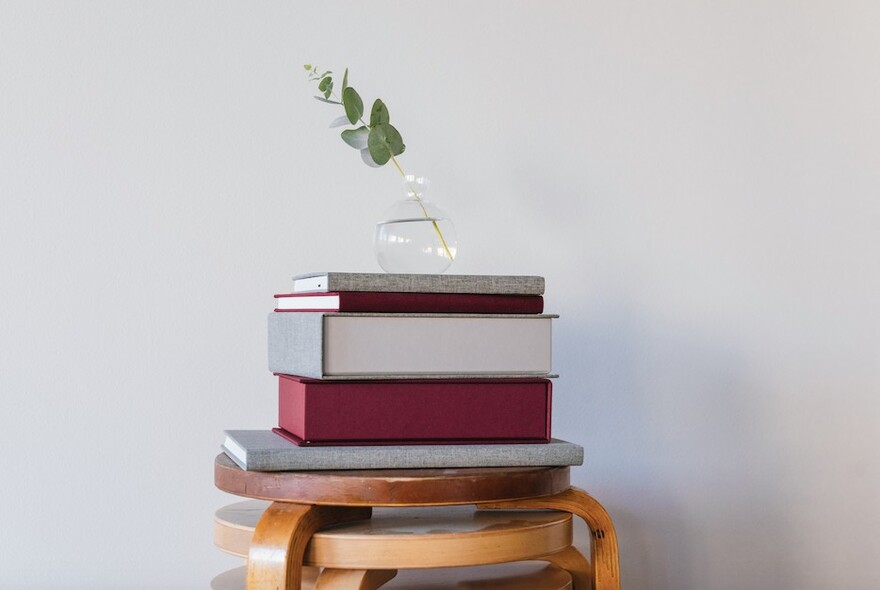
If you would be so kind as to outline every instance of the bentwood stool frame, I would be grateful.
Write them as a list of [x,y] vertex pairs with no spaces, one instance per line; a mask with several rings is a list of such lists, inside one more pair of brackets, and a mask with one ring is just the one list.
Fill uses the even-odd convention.
[[247,589],[266,588],[299,590],[302,576],[303,558],[310,539],[316,531],[334,524],[370,518],[372,507],[401,507],[473,504],[482,509],[549,509],[567,512],[584,520],[591,533],[591,557],[590,580],[574,579],[575,590],[591,587],[595,590],[620,590],[617,540],[612,521],[606,510],[589,494],[570,485],[570,470],[568,466],[446,469],[413,469],[334,471],[265,472],[243,470],[221,453],[215,460],[215,485],[221,490],[243,497],[273,501],[257,524],[248,555]]
[[[374,508],[371,519],[339,524],[314,532],[303,559],[303,590],[377,590],[392,578],[398,579],[393,587],[442,589],[521,590],[574,590],[573,578],[583,587],[590,586],[590,563],[573,545],[572,514],[563,511],[475,510],[473,505],[394,508]],[[259,500],[245,500],[217,509],[214,519],[214,543],[221,551],[247,559],[257,524],[270,503]],[[242,580],[233,588],[244,589],[247,570],[245,566],[237,574]],[[527,568],[511,568],[524,561],[533,563]],[[535,562],[551,563],[539,571]],[[473,570],[473,566],[499,566]]]

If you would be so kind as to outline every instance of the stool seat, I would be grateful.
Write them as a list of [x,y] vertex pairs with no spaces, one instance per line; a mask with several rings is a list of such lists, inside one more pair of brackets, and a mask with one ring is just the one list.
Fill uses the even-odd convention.
[[[535,559],[567,549],[572,544],[572,518],[570,513],[550,510],[475,510],[473,506],[447,506],[434,508],[375,508],[371,519],[354,521],[334,526],[315,532],[305,551],[303,565],[344,569],[397,569],[469,566]],[[215,544],[224,551],[247,558],[256,526],[270,502],[244,501],[221,508],[215,514]]]
[[244,471],[223,453],[214,458],[215,487],[234,495],[257,499],[334,506],[391,506],[446,505],[492,502],[553,495],[570,489],[570,470],[568,466],[435,469],[410,469],[274,472]]
[[[514,563],[486,566],[462,568],[450,568],[439,570],[411,570],[401,571],[395,578],[381,586],[381,590],[572,590],[571,575],[556,566],[533,562]],[[211,590],[245,590],[246,567],[239,567],[219,575],[211,581]],[[306,590],[316,590],[318,570],[314,568],[307,568],[303,574],[301,589]]]

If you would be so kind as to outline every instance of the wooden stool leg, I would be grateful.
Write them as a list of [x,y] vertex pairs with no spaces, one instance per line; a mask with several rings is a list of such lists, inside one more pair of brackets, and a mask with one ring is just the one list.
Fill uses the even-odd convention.
[[376,590],[397,575],[397,570],[347,570],[326,568],[320,573],[314,590]]
[[561,569],[566,570],[571,576],[574,590],[592,590],[592,569],[590,563],[577,548],[573,546],[569,547],[559,552],[543,556],[537,559],[547,561]]
[[279,502],[273,502],[263,514],[257,525],[249,548],[246,590],[301,590],[303,556],[313,532],[332,524],[370,518],[372,508],[320,506]]
[[479,508],[506,509],[551,509],[565,511],[582,518],[590,529],[592,538],[591,551],[593,590],[620,590],[620,582],[618,548],[616,535],[612,521],[606,510],[591,496],[582,490],[573,487],[563,492],[550,496],[483,504],[479,504]]

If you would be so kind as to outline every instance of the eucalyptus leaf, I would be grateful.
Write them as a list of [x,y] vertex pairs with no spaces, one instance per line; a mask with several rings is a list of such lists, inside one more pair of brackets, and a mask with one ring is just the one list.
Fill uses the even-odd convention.
[[314,96],[315,99],[325,103],[340,105],[344,104],[343,103],[338,101],[331,100],[321,96]]
[[389,160],[391,156],[391,152],[385,138],[385,133],[379,126],[375,126],[370,130],[368,138],[368,148],[374,162],[380,166],[386,164]]
[[402,137],[396,128],[389,124],[385,124],[386,141],[393,155],[397,156],[403,153],[406,147],[403,142]]
[[351,124],[356,124],[363,115],[363,102],[361,98],[354,88],[349,86],[344,89],[342,93],[342,98],[345,109],[346,115]]
[[306,71],[310,71],[312,68],[311,64],[306,64],[305,63],[304,68]]
[[334,128],[344,126],[349,124],[348,117],[344,115],[335,119],[330,123],[329,127]]
[[348,68],[346,68],[344,74],[341,91],[344,95],[345,90],[348,86]]
[[395,156],[401,154],[406,150],[401,136],[397,129],[388,123],[375,126],[371,131],[371,140],[383,142],[389,152]]
[[368,146],[368,139],[370,131],[366,126],[362,126],[356,129],[344,130],[341,134],[343,141],[352,147],[359,150],[365,150]]
[[323,92],[325,98],[328,100],[332,92],[333,86],[332,77],[327,76],[322,78],[318,86],[319,91]]
[[370,153],[369,149],[364,149],[360,151],[363,162],[373,168],[377,168],[382,167],[374,161]]
[[386,106],[381,99],[376,99],[372,107],[370,119],[370,126],[373,127],[380,124],[386,124],[390,122],[390,116]]

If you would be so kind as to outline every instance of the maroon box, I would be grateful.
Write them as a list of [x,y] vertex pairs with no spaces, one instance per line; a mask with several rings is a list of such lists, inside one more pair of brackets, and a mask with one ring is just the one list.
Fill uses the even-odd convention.
[[552,384],[549,380],[536,378],[500,379],[459,379],[328,381],[279,374],[279,425],[283,435],[300,445],[437,444],[548,442],[550,438]]

